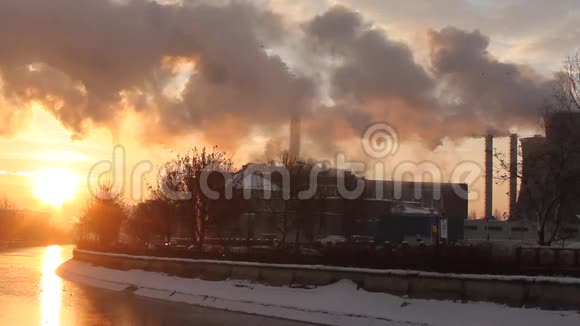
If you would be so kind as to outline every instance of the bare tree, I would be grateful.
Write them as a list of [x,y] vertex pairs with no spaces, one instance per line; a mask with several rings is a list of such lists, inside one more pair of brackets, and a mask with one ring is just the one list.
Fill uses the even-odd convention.
[[81,226],[84,231],[93,235],[99,244],[103,246],[109,246],[115,243],[118,239],[121,226],[124,222],[127,216],[125,206],[119,192],[115,191],[110,183],[105,183],[99,187],[98,192],[89,198],[80,217]]
[[291,221],[287,211],[286,208],[284,208],[281,215],[281,219],[277,221],[276,226],[276,231],[281,235],[281,239],[279,243],[280,246],[284,246],[286,244],[287,236],[290,230],[291,224],[292,226],[292,221]]
[[284,167],[289,175],[289,185],[283,185],[283,178],[277,180],[275,177],[273,181],[282,187],[289,187],[290,199],[283,199],[283,205],[281,217],[276,224],[276,230],[281,236],[280,246],[286,245],[288,235],[293,228],[295,232],[294,243],[297,245],[300,239],[300,235],[309,228],[311,221],[309,208],[310,204],[310,199],[300,199],[298,195],[300,192],[308,188],[308,180],[312,166],[314,165],[314,161],[307,159],[301,159],[292,155],[289,150],[283,150],[279,155],[278,160],[273,162]]
[[5,193],[1,193],[0,196],[0,210],[11,210],[15,209],[15,205],[13,203],[8,197]]
[[560,101],[564,104],[566,109],[573,110],[580,110],[580,51],[574,55],[567,58],[564,63],[564,68],[560,75],[559,92],[558,96]]
[[14,214],[14,210],[15,206],[5,193],[1,193],[0,196],[0,240],[6,239],[9,235],[9,231],[12,226]]
[[295,164],[298,160],[297,158],[292,156],[289,151],[290,150],[283,150],[279,155],[278,159],[276,163],[280,164],[287,168],[287,169],[291,169]]
[[[537,224],[537,240],[539,245],[548,245],[563,236],[560,231],[563,225],[574,218],[574,208],[570,206],[580,192],[580,118],[569,113],[580,113],[580,52],[574,56],[566,59],[563,69],[559,76],[557,85],[554,89],[552,101],[545,107],[541,114],[547,139],[540,138],[532,139],[538,143],[534,145],[534,150],[525,153],[519,152],[520,162],[516,176],[520,180],[521,188],[520,200],[524,201],[526,209],[519,212],[523,218],[533,219]],[[502,153],[495,154],[500,163],[498,177],[502,182],[510,179],[510,163]]]
[[167,242],[171,241],[172,231],[174,222],[174,218],[171,213],[172,208],[169,202],[155,198],[139,203],[133,208],[131,216],[127,221],[127,230],[130,235],[148,245],[156,236],[163,236]]
[[[207,193],[203,187],[208,186],[204,183],[203,176],[205,173],[218,172],[231,172],[233,164],[231,160],[227,157],[225,152],[221,152],[215,147],[209,152],[205,147],[198,149],[194,148],[183,155],[178,155],[177,158],[165,164],[165,174],[161,176],[160,187],[154,190],[154,195],[158,198],[188,202],[191,208],[192,236],[199,249],[203,246],[209,221],[208,207],[209,200]],[[177,191],[185,195],[185,198],[176,198],[170,193]]]
[[473,220],[477,219],[477,212],[475,210],[471,210],[468,217],[469,220]]
[[[313,219],[312,214],[313,198],[299,198],[299,192],[306,190],[309,186],[310,173],[315,163],[310,159],[301,159],[292,155],[288,150],[280,152],[279,164],[283,165],[289,173],[289,179],[290,199],[284,202],[284,210],[281,223],[279,223],[278,230],[282,235],[282,244],[285,243],[287,234],[293,226],[295,233],[294,243],[297,246],[300,240],[301,234],[303,234],[308,238],[312,238],[312,233]],[[289,216],[289,210],[293,211],[292,217]]]

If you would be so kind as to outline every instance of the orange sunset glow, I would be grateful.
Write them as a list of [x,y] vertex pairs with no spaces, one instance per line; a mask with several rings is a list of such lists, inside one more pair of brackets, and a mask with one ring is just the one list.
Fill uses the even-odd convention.
[[[148,1],[113,2],[101,0],[79,9],[118,17],[132,28],[133,34],[113,23],[95,31],[89,22],[76,21],[64,14],[58,27],[40,19],[31,24],[20,18],[2,30],[20,29],[27,32],[16,39],[0,33],[15,56],[0,57],[0,115],[6,123],[0,130],[0,193],[6,194],[16,207],[50,211],[75,217],[72,207],[80,207],[90,194],[91,170],[102,161],[113,161],[113,147],[120,145],[124,149],[123,196],[131,203],[148,195],[143,189],[157,181],[157,172],[149,171],[135,181],[130,173],[142,162],[149,162],[156,170],[171,158],[196,146],[218,146],[230,156],[236,169],[249,162],[270,162],[291,145],[289,134],[291,116],[300,116],[300,155],[316,161],[334,161],[340,152],[350,160],[368,164],[359,175],[392,179],[394,169],[402,162],[433,162],[440,170],[441,181],[447,182],[457,165],[467,161],[484,166],[484,135],[492,130],[496,137],[494,145],[497,153],[508,154],[508,134],[517,133],[523,138],[543,132],[535,113],[549,92],[555,71],[561,71],[564,58],[574,53],[568,44],[538,48],[543,39],[564,27],[546,24],[546,32],[540,36],[504,32],[486,16],[477,14],[478,9],[493,12],[519,12],[509,6],[494,6],[468,0],[446,18],[423,17],[435,4],[406,4],[394,11],[393,4],[369,1],[301,1],[294,7],[283,1],[243,2],[244,10],[265,15],[251,24],[252,18],[235,14],[237,9],[229,5],[201,6],[162,1],[159,8],[164,13],[180,7],[184,15],[163,30],[147,19],[139,20],[129,12],[149,17]],[[360,149],[365,126],[385,120],[396,130],[400,144],[398,152],[383,159],[387,168],[379,177],[371,167],[375,160]],[[483,175],[470,185],[469,213],[479,217],[484,215]],[[15,1],[10,1],[0,18],[27,14],[34,15],[57,9],[39,1],[25,10]],[[493,208],[502,214],[508,212],[507,183],[493,181]],[[99,40],[113,36],[110,47]],[[197,16],[220,17],[206,22]],[[225,21],[232,25],[224,29],[217,21]],[[339,30],[330,29],[333,23],[345,27]],[[32,58],[21,53],[35,53]]]
[[0,325],[274,325],[290,325],[571,326],[580,324],[580,0],[0,0]]
[[60,207],[63,203],[74,199],[79,189],[79,177],[69,170],[68,169],[48,168],[35,174],[34,189],[34,193],[37,198],[43,202],[51,205],[55,207]]

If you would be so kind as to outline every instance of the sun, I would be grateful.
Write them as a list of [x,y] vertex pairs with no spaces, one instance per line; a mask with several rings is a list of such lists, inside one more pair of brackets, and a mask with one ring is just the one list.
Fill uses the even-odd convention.
[[35,173],[34,194],[38,199],[45,203],[59,208],[64,202],[74,199],[79,184],[79,180],[78,176],[68,169],[64,168],[49,168]]

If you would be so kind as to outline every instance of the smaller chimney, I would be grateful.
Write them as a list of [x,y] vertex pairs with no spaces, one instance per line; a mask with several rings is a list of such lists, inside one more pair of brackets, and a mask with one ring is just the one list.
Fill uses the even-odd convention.
[[512,219],[515,217],[515,213],[517,201],[517,184],[518,162],[518,157],[517,159],[518,151],[518,138],[517,134],[510,134],[510,167],[509,200],[509,218]]
[[493,166],[493,135],[490,134],[485,137],[485,218],[490,220],[493,216]]

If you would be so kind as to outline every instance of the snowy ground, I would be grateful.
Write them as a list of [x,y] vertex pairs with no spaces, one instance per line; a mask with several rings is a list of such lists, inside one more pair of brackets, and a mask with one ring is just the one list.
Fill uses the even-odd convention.
[[565,326],[580,325],[580,314],[576,312],[558,312],[535,309],[520,309],[489,303],[464,303],[445,301],[410,299],[379,293],[371,293],[358,289],[353,282],[344,280],[332,285],[310,289],[300,289],[285,287],[274,287],[248,282],[231,280],[216,282],[169,276],[165,274],[140,270],[122,271],[94,266],[81,262],[70,260],[59,267],[59,274],[64,278],[89,285],[119,291],[132,290],[138,295],[193,304],[201,306],[329,325],[345,325],[392,326],[396,325],[487,326],[515,325],[538,326],[552,325]]

